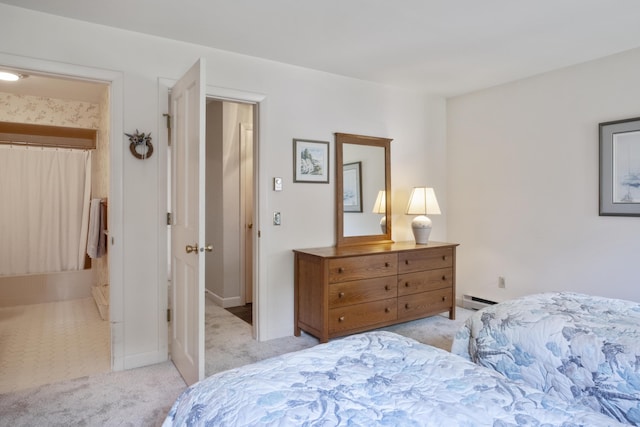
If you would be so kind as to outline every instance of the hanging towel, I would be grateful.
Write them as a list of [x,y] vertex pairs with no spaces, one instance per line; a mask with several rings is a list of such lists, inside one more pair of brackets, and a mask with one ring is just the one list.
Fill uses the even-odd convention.
[[103,202],[100,206],[100,239],[98,243],[98,257],[100,257],[107,253],[107,204]]
[[91,200],[89,216],[89,227],[87,243],[87,253],[90,258],[101,258],[106,252],[106,237],[105,233],[106,227],[106,217],[105,213],[106,207],[102,206],[101,199],[97,198]]
[[106,254],[107,246],[106,241],[107,243],[107,206],[105,202],[101,202],[100,207],[100,226],[99,233],[98,254],[97,252],[98,257],[102,257]]

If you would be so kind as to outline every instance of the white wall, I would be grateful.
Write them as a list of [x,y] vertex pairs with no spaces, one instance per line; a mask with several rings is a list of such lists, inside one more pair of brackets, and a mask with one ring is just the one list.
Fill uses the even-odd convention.
[[[446,188],[444,169],[444,100],[342,77],[249,57],[33,12],[0,4],[0,53],[116,71],[123,73],[123,132],[152,132],[159,140],[166,132],[160,106],[158,77],[176,79],[201,56],[206,58],[208,85],[264,94],[266,98],[260,109],[260,167],[262,202],[258,224],[262,234],[261,262],[265,269],[260,317],[266,321],[260,331],[262,340],[291,335],[293,331],[293,248],[334,245],[334,190],[335,168],[331,169],[331,185],[294,184],[292,177],[292,138],[301,138],[329,141],[333,157],[333,132],[344,132],[392,138],[392,190],[394,238],[400,240],[411,239],[410,218],[403,214],[411,186],[433,184],[437,190]],[[161,234],[165,217],[164,145],[154,139],[157,154],[145,161],[134,159],[125,149],[122,160],[123,204],[122,208],[123,228],[122,339],[124,367],[138,366],[162,359],[167,325],[162,323],[166,302],[166,241]],[[439,194],[445,216],[434,218],[433,238],[443,240],[446,235],[446,194],[442,190]],[[284,177],[284,192],[271,191],[271,179],[276,176]],[[271,226],[272,211],[282,211],[282,227]]]
[[[640,301],[640,274],[637,266],[640,253],[640,217],[602,217],[598,216],[599,175],[598,123],[640,116],[640,49],[625,53],[451,99],[447,103],[449,239],[460,243],[458,263],[458,296],[466,293],[498,301],[535,292],[559,290],[569,290]],[[498,275],[506,278],[506,289],[497,289]]]

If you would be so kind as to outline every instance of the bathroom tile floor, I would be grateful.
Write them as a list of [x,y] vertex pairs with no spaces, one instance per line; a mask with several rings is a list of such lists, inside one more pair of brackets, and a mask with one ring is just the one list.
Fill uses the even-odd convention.
[[102,320],[93,298],[83,298],[74,300],[0,308],[0,393],[25,389],[64,380],[110,371],[110,331],[109,322]]

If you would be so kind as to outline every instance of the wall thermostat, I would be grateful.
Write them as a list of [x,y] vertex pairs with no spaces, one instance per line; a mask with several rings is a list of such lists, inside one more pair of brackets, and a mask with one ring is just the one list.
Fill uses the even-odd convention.
[[274,184],[274,191],[282,191],[283,188],[282,183],[282,178],[280,177],[276,177],[275,176],[273,186]]

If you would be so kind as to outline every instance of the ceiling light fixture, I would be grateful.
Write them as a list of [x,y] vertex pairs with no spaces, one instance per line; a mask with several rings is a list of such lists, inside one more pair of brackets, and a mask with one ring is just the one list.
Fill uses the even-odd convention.
[[0,80],[5,81],[16,81],[22,78],[27,77],[25,76],[14,72],[4,71],[0,71]]

